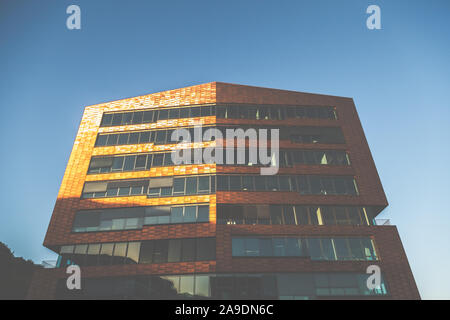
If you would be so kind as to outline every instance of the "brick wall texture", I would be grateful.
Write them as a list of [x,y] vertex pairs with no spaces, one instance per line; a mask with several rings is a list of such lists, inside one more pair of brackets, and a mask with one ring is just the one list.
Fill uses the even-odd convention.
[[[216,225],[216,204],[226,203],[249,204],[361,205],[385,208],[388,204],[358,116],[352,98],[338,97],[213,82],[205,84],[89,106],[85,108],[61,185],[43,245],[57,252],[61,245],[71,244],[175,238],[204,237],[217,237],[216,261],[171,263],[140,265],[83,267],[83,277],[141,274],[175,274],[221,272],[312,272],[352,271],[364,273],[367,266],[373,262],[338,261],[326,262],[287,258],[255,259],[246,258],[232,259],[231,254],[231,235],[324,235],[368,236],[374,239],[380,260],[376,262],[382,268],[392,299],[421,299],[396,227],[392,226],[326,226]],[[104,112],[180,106],[212,104],[241,104],[335,106],[338,116],[338,120],[308,119],[264,120],[264,124],[290,126],[338,126],[343,130],[346,145],[303,145],[281,140],[280,148],[346,149],[352,162],[350,167],[300,166],[280,169],[279,173],[294,174],[350,175],[355,177],[359,191],[359,196],[303,196],[289,192],[218,192],[212,195],[203,195],[157,198],[142,196],[90,199],[80,199],[85,181],[109,180],[199,174],[234,173],[259,173],[258,168],[250,168],[213,165],[190,165],[167,167],[155,167],[145,171],[87,175],[88,167],[92,156],[168,150],[172,150],[176,145],[163,145],[143,144],[107,147],[94,147],[98,133],[187,126],[197,123],[208,124],[262,124],[254,120],[218,119],[214,116],[160,121],[148,124],[107,127],[99,127]],[[178,204],[210,204],[210,223],[147,226],[139,230],[81,233],[71,233],[72,224],[76,211],[83,209]],[[53,297],[57,279],[65,276],[63,269],[48,269],[36,272],[29,294],[29,299],[49,299]],[[196,143],[195,147],[207,146],[217,142]]]

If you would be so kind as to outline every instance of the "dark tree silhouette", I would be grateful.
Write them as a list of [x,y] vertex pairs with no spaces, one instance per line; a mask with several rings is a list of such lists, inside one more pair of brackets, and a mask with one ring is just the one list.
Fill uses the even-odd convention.
[[41,268],[41,266],[35,264],[30,260],[26,260],[20,257],[15,257],[8,246],[1,242],[0,243],[0,299],[25,299],[33,274],[36,269]]

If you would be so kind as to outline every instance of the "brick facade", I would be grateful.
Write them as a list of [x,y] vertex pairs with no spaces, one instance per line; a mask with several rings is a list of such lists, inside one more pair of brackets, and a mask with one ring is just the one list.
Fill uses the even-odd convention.
[[[364,273],[369,262],[340,261],[328,262],[281,258],[246,258],[232,259],[231,254],[231,235],[360,235],[372,237],[375,241],[380,258],[379,264],[385,275],[392,299],[420,299],[418,291],[396,228],[392,226],[314,226],[262,225],[216,225],[216,204],[230,203],[241,204],[282,204],[375,206],[382,209],[388,205],[382,186],[352,99],[346,98],[253,87],[214,82],[205,84],[100,104],[86,107],[82,119],[66,169],[44,242],[44,246],[56,251],[62,245],[82,243],[204,237],[217,237],[216,261],[85,267],[82,275],[86,277],[141,274],[173,274],[227,272],[294,272],[355,271]],[[301,165],[290,168],[281,168],[279,173],[296,174],[349,175],[356,178],[359,196],[300,196],[291,192],[216,192],[216,194],[157,198],[138,196],[108,198],[80,199],[85,181],[92,181],[204,174],[233,173],[259,173],[257,168],[205,165],[189,165],[166,167],[156,167],[143,171],[86,175],[92,156],[173,150],[176,145],[164,145],[144,144],[103,147],[94,147],[98,133],[190,126],[196,123],[249,125],[262,123],[256,120],[218,119],[214,116],[160,121],[156,123],[108,127],[99,127],[104,112],[180,106],[213,104],[302,105],[335,106],[338,116],[338,120],[310,119],[265,120],[263,124],[290,126],[335,126],[341,128],[346,141],[345,145],[303,145],[281,140],[280,148],[346,149],[352,162],[350,167],[311,166]],[[71,233],[72,225],[76,211],[83,209],[160,205],[169,204],[210,204],[210,223],[146,226],[141,229],[107,232]],[[41,270],[36,274],[28,298],[52,298],[57,279],[66,276],[61,269]],[[194,147],[210,146],[222,141],[198,143]]]

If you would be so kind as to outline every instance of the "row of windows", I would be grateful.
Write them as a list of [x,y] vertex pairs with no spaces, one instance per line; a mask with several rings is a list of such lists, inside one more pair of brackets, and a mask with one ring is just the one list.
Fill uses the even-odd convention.
[[128,180],[93,182],[86,182],[82,194],[82,198],[90,198],[113,197],[122,196],[145,195],[149,197],[163,197],[202,194],[208,194],[215,193],[215,176],[192,176],[190,177],[175,177],[157,178],[138,180]]
[[[92,157],[88,171],[88,174],[94,174],[103,173],[148,170],[153,167],[170,166],[174,165],[172,160],[173,152],[165,153],[153,153],[133,155],[124,155],[104,157]],[[350,165],[348,156],[345,151],[339,150],[293,150],[285,151],[283,150],[279,152],[279,167],[293,166],[295,164],[322,165]],[[260,162],[256,163],[251,163],[249,157],[249,150],[245,148],[245,162],[243,165],[249,166],[260,165]],[[190,151],[190,162],[182,164],[195,164],[199,162],[194,158],[195,152]],[[237,165],[237,155],[241,150],[236,149],[234,153],[234,161],[230,165]],[[226,150],[224,150],[222,164],[227,165],[226,160]],[[203,149],[193,149],[203,154],[206,151]],[[209,159],[201,157],[202,163]],[[212,149],[212,157],[215,154],[214,149]]]
[[165,109],[159,109],[140,111],[135,111],[112,113],[105,113],[102,118],[100,127],[126,125],[147,123],[151,123],[163,120],[173,119],[203,117],[215,115],[215,106],[203,106],[201,107],[190,107]]
[[[235,175],[219,175],[217,178],[217,191],[295,191],[305,195],[358,195],[356,183],[353,177],[343,176],[327,176],[305,175],[291,176],[283,175],[275,176],[247,175],[243,176]],[[111,181],[101,182],[86,182],[82,194],[82,198],[92,198],[126,196],[141,195],[147,194],[148,197],[162,197],[201,194],[208,194],[216,192],[215,183],[215,176],[195,176],[191,177],[180,177],[158,178],[139,180]]]
[[217,118],[234,119],[270,120],[278,120],[299,118],[301,119],[305,118],[316,119],[336,119],[336,114],[333,107],[321,106],[245,106],[232,106],[217,106],[216,113]]
[[72,230],[74,232],[90,232],[103,231],[122,230],[139,229],[146,225],[169,224],[209,222],[209,205],[194,206],[155,206],[143,207],[123,208],[88,210],[81,210],[76,213]]
[[254,238],[246,237],[240,238],[236,237],[232,239],[232,253],[233,257],[306,257],[312,260],[343,261],[341,260],[358,260],[369,261],[378,260],[375,250],[373,242],[370,238],[296,238],[288,237],[266,238]]
[[361,225],[366,226],[371,224],[370,214],[370,210],[363,207],[325,206],[321,207],[317,206],[287,205],[233,205],[217,204],[217,224],[245,224],[300,225]]
[[[213,139],[223,138],[227,137],[227,129],[231,130],[242,129],[246,131],[249,129],[257,129],[255,136],[257,140],[260,134],[259,129],[267,129],[267,139],[271,140],[271,129],[279,129],[279,140],[289,140],[294,143],[319,144],[343,144],[345,141],[342,131],[339,127],[286,127],[282,128],[274,127],[257,127],[255,128],[247,126],[239,127],[221,126],[212,131],[211,138],[207,139],[200,129],[199,141],[209,141]],[[176,129],[165,129],[161,130],[149,130],[134,132],[98,134],[95,147],[104,146],[126,145],[147,143],[162,144],[171,144],[180,142],[183,138],[172,139],[172,134]],[[186,128],[189,132],[189,141],[194,142],[195,135],[193,126],[190,128]],[[205,130],[210,129],[214,129],[214,127],[204,127]]]
[[298,118],[323,119],[336,119],[336,113],[334,107],[322,106],[249,106],[230,105],[226,106],[202,106],[175,108],[169,108],[146,110],[109,113],[105,113],[102,118],[101,127],[126,125],[147,123],[151,123],[163,120],[202,117],[217,115],[218,118],[231,119],[273,120],[278,120]]
[[62,267],[73,264],[81,266],[109,265],[124,264],[143,264],[156,263],[179,262],[215,260],[215,238],[196,238],[194,239],[184,239],[154,240],[138,242],[101,243],[93,244],[82,244],[63,246],[61,248],[57,266]]
[[[95,146],[97,147],[102,146],[129,145],[136,144],[151,143],[159,145],[168,144],[172,144],[177,143],[181,141],[180,139],[172,139],[172,134],[176,129],[170,129],[166,130],[150,130],[135,132],[116,133],[104,134],[99,134],[97,138]],[[192,142],[194,142],[194,128],[184,128],[190,132],[190,137],[192,137]]]
[[356,183],[353,177],[345,176],[329,176],[307,175],[289,176],[285,175],[263,176],[261,175],[257,176],[247,175],[243,176],[235,175],[217,175],[217,191],[296,191],[302,194],[325,195],[358,195]]
[[90,278],[82,277],[81,290],[67,290],[66,279],[59,280],[57,287],[57,299],[71,299],[75,298],[84,299],[203,299],[207,298],[214,299],[236,300],[249,299],[257,300],[264,299],[312,299],[328,297],[344,297],[383,296],[388,294],[386,284],[382,275],[379,289],[368,289],[367,280],[370,275],[365,273],[335,272],[331,273],[319,272],[315,273],[281,273],[247,274],[243,273],[233,274],[200,274],[163,276],[149,275],[122,277],[114,277]]

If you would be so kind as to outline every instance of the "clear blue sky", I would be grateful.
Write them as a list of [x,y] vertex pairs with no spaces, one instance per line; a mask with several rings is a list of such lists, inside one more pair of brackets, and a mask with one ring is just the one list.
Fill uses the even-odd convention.
[[[18,255],[38,261],[55,258],[42,244],[84,106],[112,100],[208,82],[217,81],[353,97],[390,204],[380,217],[391,219],[397,225],[423,298],[450,298],[450,253],[449,166],[446,159],[450,159],[450,4],[448,0],[394,1],[366,0],[294,1],[211,1],[68,1],[62,0],[42,1],[0,0],[0,103],[2,124],[0,128],[1,156],[0,240],[8,244]],[[81,6],[82,30],[72,32],[66,28],[66,9],[71,3]],[[366,8],[371,4],[380,5],[382,15],[382,30],[371,31],[366,28]]]

